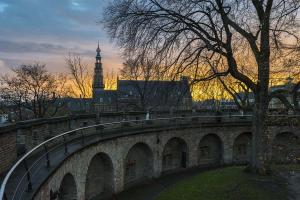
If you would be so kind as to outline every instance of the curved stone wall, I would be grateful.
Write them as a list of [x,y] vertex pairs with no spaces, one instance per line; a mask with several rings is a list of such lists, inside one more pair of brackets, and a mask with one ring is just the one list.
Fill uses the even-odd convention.
[[[50,138],[67,131],[82,127],[87,126],[93,125],[97,123],[106,123],[119,121],[124,120],[139,120],[144,119],[146,114],[142,112],[135,113],[102,113],[98,120],[95,114],[91,114],[77,115],[57,117],[49,118],[45,118],[22,121],[15,123],[3,125],[0,126],[0,174],[6,171],[16,160],[18,155],[20,156],[37,145]],[[163,113],[159,115],[161,117],[168,116],[168,113]],[[151,119],[156,116],[151,115]]]
[[[80,200],[91,199],[96,196],[100,199],[121,191],[135,184],[148,179],[159,177],[162,173],[167,172],[206,165],[232,164],[237,162],[247,162],[251,154],[248,147],[250,126],[238,126],[216,127],[207,126],[205,127],[178,129],[169,129],[164,131],[143,133],[139,134],[125,136],[98,142],[79,151],[66,159],[62,165],[47,179],[36,194],[34,199],[39,200],[50,199],[50,194],[60,194],[65,191],[75,191],[74,187],[61,189],[65,177],[71,175],[74,179],[76,187],[76,199]],[[275,141],[276,135],[286,132],[292,132],[296,135],[300,136],[298,129],[287,127],[270,127],[271,136]]]

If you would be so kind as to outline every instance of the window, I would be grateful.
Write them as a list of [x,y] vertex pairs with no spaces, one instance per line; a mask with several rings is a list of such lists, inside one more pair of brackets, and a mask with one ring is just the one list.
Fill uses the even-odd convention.
[[103,98],[100,98],[100,103],[103,103]]

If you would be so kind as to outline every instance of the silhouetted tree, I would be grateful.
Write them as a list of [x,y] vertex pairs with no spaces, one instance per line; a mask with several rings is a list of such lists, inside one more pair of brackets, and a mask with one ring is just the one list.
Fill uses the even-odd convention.
[[23,118],[23,110],[31,111],[34,118],[39,118],[47,116],[53,116],[57,113],[58,109],[63,106],[63,102],[57,103],[58,98],[68,95],[68,90],[69,89],[65,88],[66,78],[64,75],[60,75],[56,76],[50,73],[45,69],[45,65],[37,64],[31,65],[22,65],[18,67],[13,69],[14,74],[11,76],[5,76],[1,77],[0,97],[7,105],[14,106],[20,120],[24,119]]
[[69,75],[70,75],[70,79],[72,83],[72,86],[75,86],[74,92],[73,90],[74,95],[79,94],[78,96],[82,97],[83,98],[88,98],[92,96],[92,75],[91,70],[87,64],[83,62],[81,57],[79,54],[73,53],[69,53],[68,57],[65,60]]
[[105,89],[110,90],[115,90],[117,85],[117,74],[113,71],[115,70],[110,70],[112,71],[109,71],[105,74],[104,79],[104,81]]
[[[224,77],[229,75],[241,82],[253,92],[255,97],[253,124],[253,156],[251,164],[254,170],[264,174],[269,168],[270,153],[269,136],[267,126],[267,113],[269,98],[269,83],[271,64],[270,59],[272,55],[277,56],[278,52],[283,51],[292,53],[298,45],[298,29],[296,17],[300,2],[288,0],[181,0],[116,0],[108,7],[103,21],[105,26],[112,38],[117,39],[118,44],[127,52],[144,55],[175,74],[184,72],[188,68],[193,68],[196,74],[199,68],[207,69],[201,76],[196,76],[194,81],[204,81],[211,80],[217,77]],[[240,67],[240,61],[248,62],[254,74],[250,75],[242,71]]]
[[158,82],[149,83],[152,81],[156,81],[160,80],[162,75],[156,70],[158,70],[157,66],[154,66],[155,63],[148,60],[143,61],[137,58],[128,58],[124,64],[123,62],[123,67],[120,71],[121,78],[129,81],[136,94],[134,94],[138,101],[132,101],[131,104],[135,109],[144,111],[151,110],[156,107],[155,103],[152,101],[155,97],[155,92],[159,87]]

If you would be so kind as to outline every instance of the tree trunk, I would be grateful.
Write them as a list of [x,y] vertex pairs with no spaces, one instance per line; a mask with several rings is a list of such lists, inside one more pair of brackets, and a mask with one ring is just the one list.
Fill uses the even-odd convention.
[[253,148],[252,167],[257,173],[262,174],[266,174],[270,172],[270,150],[268,129],[267,120],[267,113],[269,102],[269,86],[270,64],[270,36],[269,32],[270,28],[269,18],[272,5],[270,1],[266,7],[265,13],[258,14],[261,16],[261,22],[262,26],[261,31],[261,49],[257,56],[256,55],[257,60],[256,60],[258,67],[258,76],[257,85],[255,93],[255,99],[253,126],[253,142],[252,146]]
[[22,107],[19,105],[18,106],[19,120],[22,121],[23,119]]
[[253,114],[253,126],[252,149],[252,161],[251,165],[253,172],[266,175],[266,174],[270,173],[270,159],[271,161],[270,152],[270,146],[268,130],[267,119],[268,98],[268,94],[262,91],[258,91],[255,97],[256,102],[254,107]]

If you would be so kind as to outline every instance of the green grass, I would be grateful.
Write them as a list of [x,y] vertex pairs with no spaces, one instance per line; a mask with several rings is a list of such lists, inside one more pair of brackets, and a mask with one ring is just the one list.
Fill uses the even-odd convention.
[[274,165],[271,167],[273,171],[277,172],[282,171],[300,171],[300,164],[282,164],[278,165]]
[[158,196],[157,200],[274,200],[278,200],[285,199],[286,195],[285,187],[277,184],[280,182],[274,177],[270,176],[259,176],[243,173],[243,167],[230,167],[226,168],[203,172],[187,180],[182,181],[167,189]]

